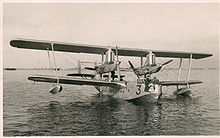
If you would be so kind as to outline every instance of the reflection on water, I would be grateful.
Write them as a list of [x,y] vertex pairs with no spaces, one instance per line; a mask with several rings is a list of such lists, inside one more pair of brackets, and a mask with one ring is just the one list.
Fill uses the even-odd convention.
[[[96,96],[93,96],[90,102],[73,102],[63,105],[56,101],[50,101],[47,106],[47,103],[41,104],[28,110],[32,117],[30,119],[27,123],[29,130],[30,131],[22,133],[25,135],[68,135],[127,135],[131,135],[143,133],[145,127],[145,123],[149,120],[149,117],[153,115],[155,120],[160,116],[160,113],[155,116],[152,110],[160,110],[161,107],[159,107],[153,103],[147,103],[143,101],[131,101],[133,102],[121,101],[110,98],[106,101],[107,98],[100,99],[99,95]],[[160,121],[154,125],[159,125]]]
[[4,87],[3,132],[4,136],[73,136],[77,135],[81,136],[94,135],[106,135],[110,136],[133,135],[145,136],[150,135],[219,135],[219,128],[220,128],[218,100],[218,91],[208,91],[211,90],[219,90],[213,83],[210,83],[213,89],[203,85],[194,89],[198,91],[193,92],[191,96],[176,96],[169,93],[164,90],[164,94],[161,99],[155,102],[151,102],[144,97],[137,100],[128,101],[118,100],[110,97],[97,94],[97,91],[92,87],[83,87],[68,85],[64,85],[64,89],[63,92],[56,95],[52,95],[47,92],[51,85],[40,83],[34,86],[26,80],[25,75],[19,73],[19,75],[8,73],[10,74],[5,74]]
[[[132,101],[120,101],[106,96],[100,98],[100,95],[94,95],[90,101],[80,102],[73,102],[62,105],[59,101],[51,101],[47,103],[41,103],[29,109],[28,112],[32,116],[26,124],[26,127],[28,127],[28,131],[25,131],[18,135],[42,135],[55,136],[64,135],[68,136],[73,135],[161,135],[168,134],[164,125],[168,120],[164,114],[165,110],[163,106],[164,102],[160,101],[153,103],[146,102],[144,98]],[[192,98],[188,96],[189,97],[179,97],[176,99],[170,99],[169,104],[177,104],[179,109],[176,113],[181,116],[187,117],[188,112],[186,107],[190,105]],[[184,107],[184,109],[180,108]]]

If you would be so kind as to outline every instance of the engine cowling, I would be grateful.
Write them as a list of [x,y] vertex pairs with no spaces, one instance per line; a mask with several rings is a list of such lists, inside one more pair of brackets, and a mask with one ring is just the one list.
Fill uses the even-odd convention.
[[148,55],[147,54],[146,59],[145,66],[155,66],[156,64],[156,58],[155,54],[151,53],[153,52],[151,50]]
[[114,63],[115,59],[115,55],[114,50],[113,52],[110,48],[105,54],[106,59],[105,57],[105,63],[109,64]]

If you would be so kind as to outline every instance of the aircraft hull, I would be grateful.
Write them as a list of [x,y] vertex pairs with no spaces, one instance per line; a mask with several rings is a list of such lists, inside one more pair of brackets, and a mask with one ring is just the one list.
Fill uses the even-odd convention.
[[134,81],[129,81],[131,82],[122,82],[125,83],[127,87],[125,88],[119,89],[107,87],[104,86],[100,87],[96,87],[96,88],[100,93],[104,95],[113,96],[113,98],[125,100],[131,100],[136,99],[142,97],[147,97],[145,98],[151,101],[154,101],[158,99],[158,97],[161,93],[161,86],[157,84],[154,85],[147,90],[146,91],[145,85],[144,83],[140,84],[136,84],[138,83]]

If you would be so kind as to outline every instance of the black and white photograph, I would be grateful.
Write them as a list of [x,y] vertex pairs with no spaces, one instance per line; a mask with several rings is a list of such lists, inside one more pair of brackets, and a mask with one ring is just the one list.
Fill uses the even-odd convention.
[[1,48],[2,56],[2,126],[3,137],[27,136],[140,136],[220,136],[219,91],[219,24],[220,18],[219,2],[196,2],[192,1],[182,2],[140,2],[130,1],[130,3],[110,1],[106,2],[76,2],[72,1],[45,2],[39,1],[11,2],[3,1],[2,6],[2,44]]

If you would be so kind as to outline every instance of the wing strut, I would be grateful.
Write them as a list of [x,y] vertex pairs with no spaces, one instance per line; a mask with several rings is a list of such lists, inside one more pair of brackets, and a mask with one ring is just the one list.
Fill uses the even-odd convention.
[[51,47],[54,61],[56,74],[57,79],[57,83],[55,87],[52,88],[49,92],[53,94],[55,94],[62,91],[62,87],[59,83],[59,78],[57,70],[57,66],[55,57],[53,43],[51,43]]
[[180,79],[182,67],[182,58],[180,58],[180,63],[178,72],[178,76],[177,81],[181,80]]
[[57,66],[55,57],[54,50],[53,43],[51,43],[52,51],[54,61],[56,74],[57,76],[57,83],[59,83],[59,79],[57,71]]
[[191,69],[192,63],[192,54],[190,54],[189,63],[188,73],[187,78],[187,82],[189,80],[190,76]]
[[77,70],[78,68],[78,73],[81,74],[81,62],[82,61],[78,60],[78,65]]
[[[180,79],[182,67],[182,58],[180,58],[180,62],[179,66],[178,75],[177,81],[181,80]],[[178,86],[177,84],[177,88],[178,90]]]
[[51,61],[50,57],[49,48],[47,48],[48,59],[49,59],[50,68],[53,74],[53,71]]
[[119,61],[118,52],[118,47],[116,45],[116,55],[117,65],[117,69],[118,81],[120,81],[120,68],[119,63],[120,65]]
[[102,64],[104,64],[104,53],[102,53]]
[[141,68],[143,65],[143,56],[141,56]]

